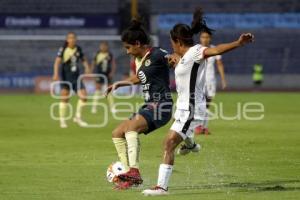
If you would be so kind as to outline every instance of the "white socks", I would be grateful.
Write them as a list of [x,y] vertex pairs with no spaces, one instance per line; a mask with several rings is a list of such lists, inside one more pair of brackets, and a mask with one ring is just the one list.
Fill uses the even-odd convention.
[[59,105],[59,111],[60,121],[65,121],[66,120],[66,116],[67,108],[68,104],[64,102],[60,102]]
[[166,190],[168,190],[168,185],[170,177],[172,173],[173,167],[173,165],[163,164],[161,164],[159,168],[159,172],[157,186],[158,186]]
[[125,138],[112,138],[114,144],[118,154],[119,159],[124,166],[126,167],[126,171],[127,171],[129,167],[127,166],[129,166],[127,150],[127,143]]
[[83,100],[79,99],[77,103],[76,112],[75,117],[77,118],[81,118],[82,107],[86,104],[85,103]]
[[125,136],[127,143],[128,152],[129,166],[133,168],[139,168],[139,161],[140,147],[140,143],[138,133],[134,131],[130,131],[126,133],[125,132]]
[[94,94],[93,101],[93,108],[95,109],[97,106],[97,104],[99,100],[101,95],[101,91],[100,90],[96,90]]

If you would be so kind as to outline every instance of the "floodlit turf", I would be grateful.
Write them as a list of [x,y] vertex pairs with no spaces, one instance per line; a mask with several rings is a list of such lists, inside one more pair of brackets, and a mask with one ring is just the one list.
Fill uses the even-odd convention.
[[[263,103],[265,107],[265,118],[260,121],[235,120],[233,121],[217,120],[210,122],[212,135],[196,137],[203,147],[201,153],[184,156],[177,156],[175,168],[170,185],[170,196],[153,198],[154,199],[191,199],[196,200],[255,199],[300,199],[300,95],[295,93],[224,93],[217,96],[216,102],[223,102],[225,115],[232,116],[236,113],[237,102],[257,101]],[[50,119],[49,112],[50,105],[56,101],[45,95],[0,95],[0,200],[7,200],[15,199],[26,200],[45,199],[86,200],[150,199],[141,195],[142,188],[136,188],[128,191],[112,191],[112,185],[107,182],[105,176],[107,166],[112,162],[117,160],[116,153],[111,141],[111,131],[119,122],[111,119],[107,127],[103,128],[80,128],[71,122],[69,129],[60,129],[57,122]],[[162,141],[170,125],[164,127],[148,136],[142,136],[141,169],[145,184],[144,189],[156,183],[158,166],[161,160]],[[101,120],[101,115],[92,115],[85,109],[84,117],[91,121],[96,121],[96,116]]]

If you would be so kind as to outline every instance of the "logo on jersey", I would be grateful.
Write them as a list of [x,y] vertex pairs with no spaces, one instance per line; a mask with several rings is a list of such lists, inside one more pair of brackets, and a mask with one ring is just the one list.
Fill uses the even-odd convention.
[[148,58],[145,62],[145,66],[147,67],[151,65],[151,60],[149,59]]
[[145,84],[147,80],[146,76],[143,71],[139,71],[138,74],[139,79],[141,80],[142,84]]

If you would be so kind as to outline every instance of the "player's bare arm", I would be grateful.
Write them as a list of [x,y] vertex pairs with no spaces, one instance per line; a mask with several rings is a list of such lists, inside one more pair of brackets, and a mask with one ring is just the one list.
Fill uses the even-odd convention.
[[140,83],[140,79],[135,75],[131,75],[130,77],[124,80],[115,82],[115,83],[109,86],[105,92],[106,97],[111,91],[112,91],[120,87],[133,85],[138,84]]
[[243,33],[239,38],[239,39],[233,42],[229,43],[220,44],[215,47],[205,49],[204,53],[205,57],[207,57],[219,55],[223,54],[236,48],[241,47],[249,43],[254,42],[254,35],[250,33]]
[[92,72],[92,68],[89,64],[86,58],[84,58],[82,62],[83,66],[84,66],[85,74],[88,74]]
[[58,56],[55,60],[54,65],[53,69],[54,67],[53,79],[52,77],[53,81],[58,81],[59,79],[59,67],[61,63],[62,59],[59,57]]
[[166,59],[167,58],[168,59],[168,63],[170,67],[175,68],[180,59],[180,56],[178,54],[174,53],[173,54],[167,55]]

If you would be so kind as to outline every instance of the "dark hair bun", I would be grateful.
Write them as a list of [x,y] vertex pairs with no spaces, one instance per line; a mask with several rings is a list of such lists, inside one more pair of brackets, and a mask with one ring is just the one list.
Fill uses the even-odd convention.
[[132,30],[140,30],[141,29],[143,24],[142,23],[142,22],[137,19],[132,19],[129,29]]
[[136,44],[137,40],[138,41],[142,44],[148,44],[150,43],[150,39],[146,31],[143,26],[143,24],[140,20],[135,18],[136,19],[132,19],[130,26],[125,30],[122,32],[121,39],[124,42],[126,42],[130,44]]

